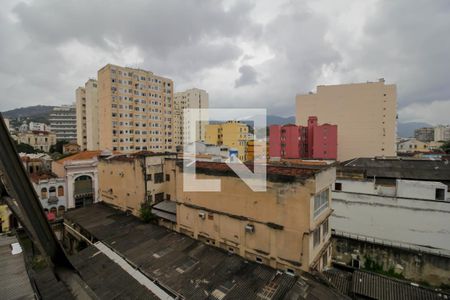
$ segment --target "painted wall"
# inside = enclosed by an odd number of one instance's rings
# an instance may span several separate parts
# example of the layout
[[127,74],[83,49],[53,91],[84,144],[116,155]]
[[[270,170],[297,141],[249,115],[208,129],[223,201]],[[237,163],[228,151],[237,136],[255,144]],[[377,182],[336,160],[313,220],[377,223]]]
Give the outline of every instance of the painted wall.
[[450,202],[420,200],[373,195],[368,195],[334,191],[332,206],[334,210],[331,220],[331,226],[334,230],[374,237],[381,239],[417,245],[434,247],[444,249],[450,252],[450,232],[449,228],[450,212]]
[[365,268],[367,259],[373,261],[382,267],[385,272],[391,270],[403,276],[408,280],[418,283],[426,282],[428,284],[439,287],[442,284],[450,285],[450,258],[448,257],[435,255],[397,248],[384,245],[369,243],[363,240],[352,239],[333,235],[332,239],[333,251],[333,259],[338,262],[351,265],[353,259],[359,259],[361,268]]
[[275,158],[296,159],[300,158],[321,159],[325,159],[336,160],[337,156],[337,126],[328,124],[318,125],[317,117],[312,116],[308,118],[308,124],[304,127],[292,124],[282,125],[271,125],[269,128],[269,150],[271,158]]
[[100,200],[110,204],[111,204],[125,211],[127,210],[131,211],[134,215],[139,216],[139,212],[141,205],[145,200],[144,170],[141,161],[136,159],[114,160],[100,159],[98,165],[99,193]]
[[317,87],[317,92],[304,95],[296,95],[296,125],[306,124],[309,116],[317,116],[320,122],[338,125],[338,160],[343,161],[357,157],[392,156],[396,155],[396,132],[397,98],[395,85],[385,85],[384,80],[377,82],[335,85]]
[[[300,182],[286,183],[268,182],[268,192],[252,192],[246,184],[237,177],[229,176],[197,174],[198,179],[221,179],[221,192],[183,192],[182,173],[178,167],[174,165],[170,169],[176,169],[178,184],[171,187],[177,189],[173,193],[177,201],[177,216],[178,230],[183,233],[199,239],[208,239],[210,243],[227,250],[231,247],[235,253],[250,259],[258,257],[272,266],[279,269],[308,270],[314,265],[322,268],[321,262],[322,254],[331,255],[327,250],[329,238],[329,232],[323,232],[319,245],[313,246],[312,230],[321,227],[331,212],[331,205],[314,219],[313,214],[314,196],[317,190],[330,187],[334,179],[335,169],[331,168],[310,179]],[[250,233],[245,230],[246,225],[254,226],[254,232]]]

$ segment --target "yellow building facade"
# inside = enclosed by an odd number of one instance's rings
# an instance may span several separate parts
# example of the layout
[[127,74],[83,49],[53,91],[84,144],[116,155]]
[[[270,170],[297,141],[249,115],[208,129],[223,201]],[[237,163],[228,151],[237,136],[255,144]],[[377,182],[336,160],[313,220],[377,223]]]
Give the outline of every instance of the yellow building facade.
[[99,186],[101,200],[123,210],[138,216],[142,203],[154,205],[169,203],[174,207],[174,221],[160,216],[159,224],[208,244],[253,261],[268,265],[281,270],[297,274],[303,271],[322,270],[331,263],[331,231],[329,220],[331,213],[331,187],[335,180],[336,172],[334,165],[299,165],[288,167],[277,164],[267,165],[267,192],[254,192],[223,163],[211,162],[196,162],[196,179],[219,179],[221,183],[221,190],[217,192],[185,192],[183,182],[183,160],[162,155],[144,154],[127,156],[123,155],[100,160],[98,166]]
[[174,151],[173,132],[173,81],[145,70],[123,67],[109,64],[98,71],[98,94],[99,112],[98,116],[99,124],[99,148],[129,153],[142,150],[148,150],[156,152]]
[[238,158],[242,161],[247,160],[246,156],[247,148],[247,143],[250,138],[249,133],[249,129],[247,125],[238,121],[228,121],[221,124],[210,124],[206,126],[205,142],[208,144],[219,145],[223,145],[238,151]]

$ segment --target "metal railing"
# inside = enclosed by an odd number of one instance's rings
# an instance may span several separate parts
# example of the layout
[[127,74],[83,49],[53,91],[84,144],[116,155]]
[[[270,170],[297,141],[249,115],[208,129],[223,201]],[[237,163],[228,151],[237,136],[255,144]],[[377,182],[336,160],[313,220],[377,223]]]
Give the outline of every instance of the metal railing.
[[384,246],[397,248],[410,251],[430,254],[443,257],[450,258],[450,251],[445,249],[431,247],[413,244],[405,242],[396,241],[369,236],[365,235],[357,234],[332,229],[332,236],[342,237],[355,240]]

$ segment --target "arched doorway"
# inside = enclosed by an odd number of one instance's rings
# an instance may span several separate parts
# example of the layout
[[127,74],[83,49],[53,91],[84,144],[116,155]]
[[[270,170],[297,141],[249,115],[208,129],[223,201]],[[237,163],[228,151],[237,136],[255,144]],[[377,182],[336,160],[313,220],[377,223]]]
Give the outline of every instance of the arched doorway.
[[86,175],[81,175],[83,176],[80,176],[75,179],[74,188],[74,192],[75,208],[77,208],[89,205],[93,203],[94,201],[94,193],[93,182],[91,177]]

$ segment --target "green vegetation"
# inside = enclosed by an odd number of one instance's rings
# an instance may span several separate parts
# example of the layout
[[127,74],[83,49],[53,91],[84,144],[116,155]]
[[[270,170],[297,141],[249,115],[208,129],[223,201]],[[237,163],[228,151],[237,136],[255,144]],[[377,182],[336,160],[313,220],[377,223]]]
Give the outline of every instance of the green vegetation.
[[25,153],[29,154],[40,153],[44,153],[44,151],[38,150],[33,148],[31,145],[23,143],[17,144],[19,143],[15,142],[17,151],[19,153]]
[[441,147],[441,148],[446,154],[450,154],[450,141],[446,141]]
[[364,267],[365,270],[377,273],[383,275],[399,279],[405,279],[405,277],[400,273],[396,273],[394,268],[392,266],[389,270],[385,271],[383,268],[383,266],[369,256],[365,256],[365,260]]
[[157,216],[151,212],[151,206],[147,204],[143,204],[142,206],[141,204],[140,215],[141,219],[146,223],[156,223],[157,219]]
[[68,143],[70,142],[63,140],[62,141],[58,141],[56,144],[51,146],[50,149],[50,153],[58,153],[62,154],[63,152],[63,146]]

